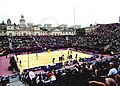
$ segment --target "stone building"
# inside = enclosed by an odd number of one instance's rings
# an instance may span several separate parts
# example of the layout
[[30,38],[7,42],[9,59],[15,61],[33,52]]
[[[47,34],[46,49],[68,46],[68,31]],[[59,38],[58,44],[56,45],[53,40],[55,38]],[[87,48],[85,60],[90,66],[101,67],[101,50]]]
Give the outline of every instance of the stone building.
[[23,15],[21,15],[21,17],[19,21],[19,24],[12,24],[12,22],[9,18],[7,21],[7,23],[3,23],[5,22],[3,20],[1,24],[0,22],[0,36],[29,36],[33,35],[34,36],[49,35],[76,35],[76,30],[75,28],[67,27],[67,26],[66,24],[62,24],[62,25],[56,27],[52,27],[52,25],[50,24],[46,24],[42,27],[41,25],[35,25],[32,23],[27,23],[26,25],[26,21]]

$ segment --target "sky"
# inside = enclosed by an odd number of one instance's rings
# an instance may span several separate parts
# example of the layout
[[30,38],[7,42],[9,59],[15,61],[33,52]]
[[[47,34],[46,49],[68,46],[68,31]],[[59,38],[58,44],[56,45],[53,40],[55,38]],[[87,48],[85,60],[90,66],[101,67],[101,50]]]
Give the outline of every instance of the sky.
[[[51,23],[53,27],[54,26],[57,26],[62,24],[66,24],[69,26],[77,25],[81,25],[81,27],[85,27],[90,25],[91,24],[99,23],[100,24],[114,23],[118,23],[119,22],[120,10],[120,0],[0,0],[0,21],[1,23],[3,19],[5,23],[9,17],[13,23],[19,24],[19,21],[21,17],[23,14],[27,24],[28,23],[41,24],[42,26],[47,23]],[[75,18],[75,22],[74,24],[74,20]]]

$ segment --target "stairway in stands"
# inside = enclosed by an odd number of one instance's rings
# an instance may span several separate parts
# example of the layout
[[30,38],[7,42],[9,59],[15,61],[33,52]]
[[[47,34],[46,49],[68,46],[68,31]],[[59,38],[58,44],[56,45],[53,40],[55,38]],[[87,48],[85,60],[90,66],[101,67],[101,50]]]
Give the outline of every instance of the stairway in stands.
[[19,76],[18,75],[14,75],[9,78],[10,82],[10,86],[29,86],[23,83],[19,80]]
[[11,50],[12,48],[12,39],[8,37],[9,47]]
[[20,81],[16,81],[11,83],[10,82],[10,86],[29,86],[24,84]]
[[32,37],[38,47],[40,46],[36,40],[38,38]]

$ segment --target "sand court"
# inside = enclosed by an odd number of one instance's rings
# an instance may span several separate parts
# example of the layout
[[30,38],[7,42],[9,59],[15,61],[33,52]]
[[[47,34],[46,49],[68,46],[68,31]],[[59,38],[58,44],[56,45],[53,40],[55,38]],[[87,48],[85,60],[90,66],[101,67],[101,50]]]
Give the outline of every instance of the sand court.
[[[59,62],[59,57],[63,55],[64,55],[64,60],[61,62],[64,62],[68,60],[67,58],[68,54],[68,50],[58,50],[54,51],[49,52],[51,53],[45,52],[35,54],[37,53],[30,54],[18,55],[17,54],[18,60],[18,62],[17,63],[21,73],[24,69],[33,68],[39,66],[47,66],[53,64],[52,59],[55,58],[55,63]],[[79,59],[79,57],[84,58],[86,57],[87,58],[91,57],[93,55],[85,54],[80,52],[72,51],[72,57],[74,60],[77,53],[78,55],[77,56],[78,58],[76,59]],[[20,63],[20,59],[21,61],[21,66]]]

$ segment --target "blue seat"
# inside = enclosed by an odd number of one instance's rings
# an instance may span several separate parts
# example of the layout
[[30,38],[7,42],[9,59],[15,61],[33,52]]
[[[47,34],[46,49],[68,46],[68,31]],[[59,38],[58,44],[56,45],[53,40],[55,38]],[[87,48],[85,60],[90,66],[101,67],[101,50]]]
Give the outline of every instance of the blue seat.
[[36,67],[35,66],[34,70],[37,71],[42,69],[42,67],[40,66]]
[[60,65],[57,65],[53,68],[56,69],[60,69],[61,68]]
[[54,68],[51,67],[47,68],[47,71],[52,71],[52,69]]

